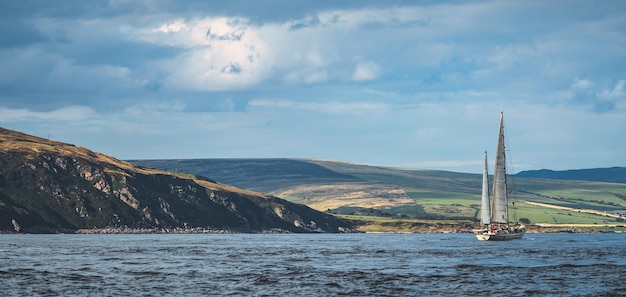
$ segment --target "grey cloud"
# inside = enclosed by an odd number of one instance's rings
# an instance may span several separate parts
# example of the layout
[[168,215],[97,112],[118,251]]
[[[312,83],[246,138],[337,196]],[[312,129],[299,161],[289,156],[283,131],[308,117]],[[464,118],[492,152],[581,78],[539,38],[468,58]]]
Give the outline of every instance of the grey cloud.
[[300,29],[314,27],[320,25],[320,21],[318,17],[309,17],[311,18],[307,18],[300,20],[289,26],[289,30],[298,30]]
[[602,113],[609,112],[615,110],[616,104],[614,101],[597,101],[593,106],[593,111],[597,113]]
[[78,63],[83,64],[105,64],[137,68],[141,69],[147,64],[159,60],[172,58],[180,54],[182,50],[174,47],[164,46],[125,40],[104,40],[101,42],[67,48],[65,53]]
[[146,3],[137,1],[117,1],[113,2],[108,0],[94,0],[90,1],[76,0],[48,1],[49,0],[23,0],[19,1],[0,1],[0,16],[4,17],[9,16],[20,18],[28,18],[44,16],[54,18],[87,18],[96,16],[101,17],[108,17],[123,14],[140,13],[149,10]]
[[32,25],[21,20],[10,18],[2,18],[0,21],[0,48],[15,47],[19,47],[44,42],[47,40],[46,36],[37,31]]
[[231,63],[225,66],[221,69],[221,72],[224,73],[232,74],[241,73],[243,70],[240,64],[235,62],[231,62]]
[[211,32],[211,28],[208,28],[205,37],[209,40],[215,41],[216,40],[223,41],[227,40],[234,41],[240,41],[244,34],[245,34],[245,30],[236,31],[232,32],[229,32],[225,34],[216,34]]

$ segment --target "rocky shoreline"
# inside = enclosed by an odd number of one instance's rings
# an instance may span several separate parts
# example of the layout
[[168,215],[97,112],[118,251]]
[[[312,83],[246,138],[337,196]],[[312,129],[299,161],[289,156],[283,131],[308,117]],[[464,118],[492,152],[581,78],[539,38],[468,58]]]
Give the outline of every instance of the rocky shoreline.
[[[170,229],[164,228],[124,228],[113,227],[109,228],[80,229],[76,230],[57,228],[59,229],[47,228],[41,228],[26,230],[20,230],[20,233],[13,230],[0,230],[0,234],[294,234],[294,232],[281,229],[252,230],[248,229],[237,229],[231,228],[227,229],[207,228],[174,228]],[[545,227],[534,225],[526,225],[526,233],[534,234],[545,233],[626,233],[626,229],[622,228],[603,228],[581,227]],[[471,228],[444,228],[440,229],[434,228],[430,228],[426,230],[415,230],[407,232],[401,231],[395,232],[391,231],[383,232],[366,232],[355,230],[341,230],[341,233],[392,233],[415,234],[444,234],[467,233],[473,233]]]
[[242,229],[224,229],[202,228],[171,228],[173,229],[165,228],[106,228],[78,229],[76,230],[60,228],[56,229],[52,228],[40,228],[42,229],[26,230],[21,230],[21,232],[17,232],[14,230],[0,230],[0,234],[288,234],[293,232],[287,230],[279,229],[256,230]]
[[607,228],[585,227],[549,227],[531,226],[527,226],[527,233],[626,233],[626,229],[622,228]]
[[293,232],[281,229],[256,230],[240,229],[223,229],[201,228],[190,228],[186,229],[180,228],[169,229],[153,228],[142,228],[138,229],[124,228],[105,228],[103,229],[82,229],[76,230],[75,234],[288,234]]

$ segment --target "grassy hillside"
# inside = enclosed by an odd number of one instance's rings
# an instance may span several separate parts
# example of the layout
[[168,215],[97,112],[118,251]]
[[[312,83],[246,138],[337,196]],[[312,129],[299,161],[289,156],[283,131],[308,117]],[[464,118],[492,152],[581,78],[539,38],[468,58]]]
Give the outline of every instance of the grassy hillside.
[[135,160],[129,162],[149,168],[157,168],[175,172],[186,172],[206,176],[210,176],[219,183],[231,185],[240,188],[263,192],[269,192],[302,184],[324,184],[336,182],[349,182],[358,181],[358,179],[349,175],[342,174],[310,162],[288,159],[178,159],[174,160]]
[[292,203],[276,197],[215,182],[202,176],[186,173],[176,173],[142,167],[66,143],[56,142],[10,130],[0,128],[0,232],[25,232],[29,233],[68,232],[84,229],[97,230],[214,230],[246,232],[344,232],[353,227],[352,223],[302,205]]
[[[482,175],[443,171],[406,169],[372,166],[332,161],[300,159],[203,159],[195,160],[132,161],[137,164],[171,170],[182,170],[202,175],[243,188],[267,192],[293,202],[302,203],[316,209],[346,215],[366,214],[404,220],[449,220],[473,222],[478,221]],[[626,184],[528,178],[515,178],[509,181],[509,189],[514,191],[515,208],[510,211],[511,220],[525,218],[534,223],[549,224],[586,224],[590,226],[621,225],[621,219],[608,214],[626,209]],[[587,209],[597,211],[586,213]],[[541,204],[530,204],[537,201]]]

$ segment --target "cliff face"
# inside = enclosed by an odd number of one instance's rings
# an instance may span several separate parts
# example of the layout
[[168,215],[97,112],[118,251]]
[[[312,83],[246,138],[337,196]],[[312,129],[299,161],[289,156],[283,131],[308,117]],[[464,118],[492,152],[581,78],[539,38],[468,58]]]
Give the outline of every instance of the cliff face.
[[315,211],[305,206],[291,203],[281,199],[216,183],[203,177],[170,173],[158,170],[139,167],[80,147],[39,138],[13,131],[0,128],[0,230],[15,232],[51,232],[62,230],[101,228],[192,228],[233,229],[244,232],[258,232],[278,229],[291,232],[340,232],[350,228],[349,223],[330,215]]

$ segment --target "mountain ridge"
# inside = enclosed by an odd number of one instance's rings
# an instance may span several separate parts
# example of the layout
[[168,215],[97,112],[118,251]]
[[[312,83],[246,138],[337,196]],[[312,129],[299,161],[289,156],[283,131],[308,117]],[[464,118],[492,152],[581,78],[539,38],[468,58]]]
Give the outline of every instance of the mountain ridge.
[[127,162],[74,145],[53,141],[11,130],[0,128],[0,230],[7,232],[23,232],[38,233],[74,231],[80,229],[181,229],[188,230],[192,228],[234,230],[245,232],[342,232],[350,230],[351,223],[328,214],[322,213],[303,205],[292,203],[276,197],[219,183],[198,175],[177,173],[137,166]]
[[626,167],[613,166],[615,167],[601,168],[575,169],[563,170],[554,170],[546,169],[522,171],[516,174],[517,177],[534,178],[539,178],[559,180],[571,180],[590,181],[599,182],[622,183],[626,183]]
[[[322,211],[358,217],[373,215],[399,219],[452,220],[460,222],[477,222],[480,208],[482,175],[478,174],[436,170],[427,170],[385,167],[315,159],[242,159],[130,160],[135,164],[170,170],[179,170],[207,176],[219,182],[227,182],[235,186],[252,190],[263,188],[264,192]],[[622,224],[602,216],[591,216],[583,212],[569,211],[556,212],[545,205],[575,209],[588,209],[600,212],[618,212],[626,209],[626,184],[618,183],[542,179],[518,177],[510,179],[509,187],[515,194],[516,208],[521,209],[519,218],[524,218],[536,223],[592,224]],[[512,211],[510,220],[516,220],[517,211]],[[342,178],[335,181],[334,176]],[[216,171],[212,168],[222,168]]]

